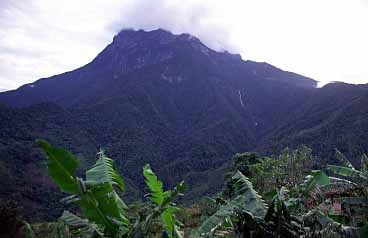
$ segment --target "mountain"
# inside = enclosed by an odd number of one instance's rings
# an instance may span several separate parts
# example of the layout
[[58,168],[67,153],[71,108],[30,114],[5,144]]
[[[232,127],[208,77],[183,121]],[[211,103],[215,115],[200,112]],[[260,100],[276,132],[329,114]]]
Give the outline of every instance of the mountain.
[[[37,210],[43,220],[61,211],[57,208],[52,215],[46,212],[61,195],[56,193],[45,172],[44,158],[34,143],[35,138],[43,138],[56,145],[69,149],[80,157],[85,168],[95,160],[95,154],[101,146],[109,156],[117,161],[117,167],[127,181],[130,197],[140,196],[136,191],[143,186],[142,166],[148,162],[169,185],[184,179],[188,185],[186,200],[192,200],[201,195],[217,191],[222,182],[221,171],[234,153],[259,149],[265,152],[273,152],[286,145],[296,146],[298,142],[305,142],[316,148],[318,153],[329,153],[337,139],[336,135],[347,135],[345,130],[334,130],[329,147],[323,148],[320,141],[326,137],[321,129],[325,124],[334,129],[348,118],[352,124],[345,129],[366,131],[367,118],[360,115],[368,89],[364,86],[332,84],[318,90],[315,80],[293,73],[284,71],[266,63],[242,60],[239,55],[214,51],[203,44],[199,39],[187,34],[175,35],[167,31],[159,29],[152,31],[123,30],[115,36],[112,42],[90,63],[78,69],[25,85],[16,90],[0,93],[0,130],[0,197],[5,198],[10,196],[26,205],[23,213],[30,215]],[[358,153],[364,151],[363,136],[353,141],[360,147],[349,150]],[[347,138],[343,138],[338,145],[343,144]]]
[[[163,30],[157,30],[148,32],[140,31],[124,30],[114,37],[113,42],[109,45],[90,63],[76,70],[44,79],[39,80],[34,83],[25,85],[16,90],[1,94],[0,100],[13,106],[25,106],[43,102],[53,102],[68,107],[89,106],[122,95],[121,91],[131,86],[132,82],[134,87],[150,87],[146,85],[137,85],[143,82],[152,86],[166,86],[181,85],[182,89],[188,85],[211,84],[215,83],[219,84],[228,81],[239,81],[247,86],[254,84],[262,84],[259,79],[266,80],[270,82],[282,82],[287,85],[298,85],[306,87],[313,87],[316,81],[291,73],[285,72],[265,63],[261,64],[249,61],[243,62],[239,55],[215,52],[204,45],[196,38],[187,34],[175,35]],[[241,90],[240,85],[233,85],[236,89]],[[249,80],[241,80],[245,78]]]
[[278,151],[287,146],[292,147],[303,144],[309,145],[324,162],[335,163],[334,157],[336,147],[350,157],[355,167],[360,167],[360,159],[363,153],[368,153],[368,106],[368,94],[367,85],[353,85],[342,83],[333,83],[315,91],[311,97],[297,110],[290,115],[290,118],[269,134],[258,147],[258,150],[266,152]]

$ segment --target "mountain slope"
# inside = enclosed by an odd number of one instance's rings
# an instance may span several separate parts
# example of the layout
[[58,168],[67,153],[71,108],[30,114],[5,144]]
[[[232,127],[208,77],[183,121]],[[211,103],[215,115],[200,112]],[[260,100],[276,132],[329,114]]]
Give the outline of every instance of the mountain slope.
[[368,91],[366,85],[351,85],[343,83],[336,83],[327,85],[314,93],[312,97],[306,101],[300,109],[292,113],[289,119],[279,127],[269,134],[259,146],[259,150],[268,152],[277,151],[287,146],[294,147],[301,144],[305,144],[313,148],[317,155],[322,158],[323,163],[335,163],[334,153],[336,148],[340,150],[350,158],[355,166],[359,167],[361,154],[368,152]]
[[[16,90],[0,93],[0,101],[8,106],[0,106],[0,147],[2,151],[0,158],[6,169],[0,170],[1,182],[0,197],[6,198],[11,194],[17,194],[17,200],[27,201],[25,211],[29,214],[42,208],[42,214],[47,216],[47,198],[52,197],[53,190],[48,190],[47,180],[42,173],[44,169],[43,158],[34,144],[35,138],[44,138],[56,145],[64,147],[76,153],[87,167],[95,158],[95,153],[101,147],[105,148],[109,157],[115,159],[119,170],[128,182],[130,196],[139,196],[135,191],[144,184],[140,169],[146,163],[150,163],[169,186],[183,178],[189,185],[186,201],[205,193],[214,192],[223,179],[210,174],[219,174],[234,153],[262,148],[266,151],[273,151],[284,145],[290,145],[297,133],[309,130],[319,132],[318,124],[327,117],[331,118],[331,129],[341,122],[330,116],[340,111],[340,104],[347,107],[340,115],[348,114],[350,103],[355,102],[356,87],[345,97],[346,92],[327,88],[317,89],[315,80],[293,73],[284,71],[266,63],[243,61],[239,55],[213,51],[204,45],[196,38],[186,34],[174,35],[164,30],[144,31],[124,30],[114,37],[113,41],[90,63],[76,70],[44,79],[23,86]],[[311,140],[303,139],[319,135],[303,133],[296,142],[307,142],[322,151],[326,151]],[[9,191],[6,186],[15,182],[18,188]],[[362,87],[358,90],[362,97],[368,88]],[[354,111],[350,111],[352,120],[358,120]],[[363,97],[360,103],[354,104],[358,108],[363,107]],[[30,188],[45,188],[45,190],[26,190]],[[26,180],[29,171],[35,174]],[[8,173],[15,174],[13,178],[8,178]],[[361,117],[362,123],[366,123],[366,118]],[[353,122],[351,130],[357,128]],[[42,199],[38,198],[49,193]]]
[[43,102],[53,102],[65,106],[82,105],[94,103],[120,94],[121,87],[125,85],[125,81],[143,71],[157,73],[157,75],[142,75],[151,81],[156,80],[165,80],[171,83],[178,83],[189,80],[201,80],[195,78],[205,76],[207,80],[211,77],[215,80],[228,80],[234,76],[250,83],[258,79],[281,82],[308,87],[313,87],[316,82],[308,78],[280,70],[270,65],[241,60],[241,56],[216,52],[208,48],[197,39],[187,34],[175,35],[163,30],[157,30],[148,32],[127,30],[119,33],[109,45],[90,63],[76,70],[45,79],[41,79],[34,83],[23,86],[17,90],[0,94],[0,101],[17,106],[25,106]]

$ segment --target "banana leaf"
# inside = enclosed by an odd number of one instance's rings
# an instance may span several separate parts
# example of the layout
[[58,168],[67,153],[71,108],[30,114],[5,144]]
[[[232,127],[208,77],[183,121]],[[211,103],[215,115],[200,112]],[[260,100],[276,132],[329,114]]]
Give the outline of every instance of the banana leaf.
[[49,175],[56,184],[63,192],[74,193],[78,193],[78,186],[76,178],[75,179],[74,174],[79,164],[78,159],[68,152],[61,148],[56,147],[52,146],[47,142],[43,140],[36,140],[37,144],[43,149],[46,154],[48,159],[47,163]]

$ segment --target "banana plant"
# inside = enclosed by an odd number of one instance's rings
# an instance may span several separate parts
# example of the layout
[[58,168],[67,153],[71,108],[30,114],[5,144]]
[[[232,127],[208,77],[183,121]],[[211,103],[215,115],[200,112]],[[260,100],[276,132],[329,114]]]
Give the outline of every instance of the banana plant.
[[243,175],[240,171],[237,171],[232,177],[230,181],[231,187],[232,185],[230,196],[226,199],[221,199],[222,203],[219,207],[217,211],[205,220],[204,221],[197,230],[193,231],[193,237],[210,237],[214,236],[215,232],[223,225],[228,226],[235,228],[235,224],[233,222],[244,216],[249,217],[253,221],[257,220],[262,220],[265,216],[267,207],[264,201],[258,193],[254,189],[252,184],[247,177]]
[[155,218],[160,217],[163,224],[165,228],[166,234],[169,238],[179,238],[183,237],[183,233],[180,228],[182,225],[176,218],[175,214],[179,209],[174,202],[174,199],[178,196],[182,196],[182,192],[184,189],[184,183],[183,181],[176,185],[173,190],[164,191],[162,182],[158,180],[157,176],[152,170],[149,164],[146,164],[143,169],[143,174],[145,178],[145,182],[150,191],[149,198],[154,205],[153,211],[148,215],[142,225],[143,231],[147,231],[149,226]]
[[356,169],[350,162],[340,151],[336,150],[336,156],[337,160],[344,166],[330,165],[328,165],[328,169],[332,172],[338,175],[348,178],[352,180],[352,182],[360,181],[364,183],[368,183],[368,157],[364,154],[362,155],[361,160],[361,170]]
[[307,175],[305,179],[301,185],[302,190],[301,190],[303,195],[306,197],[317,187],[323,187],[329,185],[330,185],[331,181],[330,177],[325,174],[322,170],[312,170],[309,175]]
[[98,159],[94,165],[85,174],[85,180],[76,176],[76,171],[80,161],[70,153],[61,148],[55,147],[43,140],[38,140],[37,142],[47,155],[48,174],[60,190],[71,195],[61,200],[67,204],[74,203],[78,205],[81,209],[85,219],[77,216],[68,211],[64,212],[60,219],[63,222],[70,228],[73,234],[79,237],[109,237],[111,238],[140,237],[151,229],[152,222],[158,218],[160,218],[165,228],[167,236],[171,238],[181,238],[183,235],[180,229],[181,224],[176,218],[175,213],[178,209],[173,201],[176,197],[181,195],[184,188],[184,182],[180,183],[171,190],[164,191],[162,181],[161,183],[148,164],[144,166],[143,171],[146,184],[150,192],[148,195],[150,200],[154,206],[151,212],[143,219],[139,218],[135,219],[133,226],[127,217],[128,207],[120,197],[118,191],[122,194],[125,190],[124,182],[114,167],[113,160],[107,157],[101,149],[98,155]]
[[345,232],[344,231],[343,226],[337,222],[328,217],[328,215],[324,213],[317,207],[313,209],[312,209],[306,213],[301,216],[304,225],[303,229],[307,232],[305,237],[332,237],[339,238],[346,237],[341,235]]
[[264,219],[267,225],[269,231],[272,235],[272,237],[300,237],[301,233],[301,227],[299,223],[299,220],[292,216],[289,210],[287,205],[288,197],[287,195],[288,191],[285,187],[281,187],[277,192],[272,201],[266,215]]
[[[117,172],[113,165],[113,161],[105,155],[102,149],[98,154],[99,158],[93,167],[86,172],[85,180],[76,176],[75,173],[78,167],[79,162],[77,158],[70,153],[61,148],[55,147],[43,140],[38,140],[37,142],[45,152],[48,159],[47,164],[48,168],[48,172],[51,178],[62,191],[71,194],[63,200],[66,204],[73,203],[77,204],[81,209],[84,215],[90,223],[97,226],[95,230],[97,235],[106,235],[110,237],[117,237],[128,233],[129,225],[129,221],[126,216],[126,211],[127,207],[123,201],[119,196],[115,189],[124,192],[125,190],[124,182]],[[68,213],[64,213],[64,221],[68,222],[73,227],[78,216]],[[79,223],[83,220],[80,218]]]
[[351,163],[340,151],[336,150],[336,159],[344,166],[332,165],[327,165],[328,169],[333,173],[343,177],[343,179],[339,179],[344,182],[351,185],[357,189],[355,190],[361,191],[363,196],[347,197],[343,197],[342,205],[345,209],[351,221],[351,225],[356,226],[357,224],[355,217],[354,211],[358,214],[368,214],[368,191],[367,187],[368,183],[368,157],[364,154],[362,155],[361,160],[361,169],[359,170],[354,167]]

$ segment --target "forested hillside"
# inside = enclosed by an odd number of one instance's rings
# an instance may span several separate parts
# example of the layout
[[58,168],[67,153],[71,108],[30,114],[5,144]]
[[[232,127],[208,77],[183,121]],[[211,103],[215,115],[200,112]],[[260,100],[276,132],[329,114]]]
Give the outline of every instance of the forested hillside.
[[116,161],[116,167],[124,176],[127,185],[131,190],[127,199],[141,198],[144,181],[141,177],[141,167],[149,162],[169,187],[184,179],[188,187],[185,201],[189,203],[203,195],[216,193],[223,186],[222,174],[230,159],[235,153],[256,150],[263,154],[276,154],[287,146],[294,147],[304,144],[311,146],[322,164],[334,161],[334,148],[338,148],[353,160],[353,165],[358,165],[359,156],[367,151],[367,97],[368,89],[366,85],[331,84],[319,89],[313,79],[279,69],[269,64],[242,60],[240,56],[226,52],[217,52],[207,47],[198,39],[187,34],[175,35],[164,30],[144,31],[124,30],[114,37],[113,41],[90,63],[78,69],[25,85],[16,90],[0,93],[0,178],[0,198],[13,198],[22,204],[23,212],[30,216],[37,210],[38,219],[51,219],[62,210],[56,205],[54,212],[49,212],[49,207],[55,205],[61,195],[46,176],[46,166],[43,162],[40,149],[36,147],[35,140],[41,138],[71,151],[81,159],[81,171],[95,162],[95,152],[102,148]]
[[303,146],[295,150],[285,149],[278,155],[263,157],[256,153],[243,153],[235,155],[225,168],[224,181],[219,192],[211,196],[198,197],[196,203],[189,205],[177,205],[178,198],[185,197],[185,182],[181,181],[171,188],[166,188],[149,164],[143,165],[143,175],[146,194],[143,200],[126,203],[121,195],[131,191],[126,186],[123,178],[119,174],[113,160],[107,156],[102,149],[98,152],[96,162],[87,169],[84,176],[77,172],[81,162],[74,154],[54,146],[43,140],[37,140],[37,144],[42,148],[47,159],[47,168],[49,176],[58,188],[68,195],[59,202],[67,207],[59,218],[50,223],[37,223],[34,218],[29,218],[30,224],[19,215],[19,210],[11,203],[0,203],[0,237],[91,237],[107,238],[164,237],[179,238],[188,237],[195,238],[206,237],[253,238],[274,237],[297,238],[301,237],[320,238],[328,237],[343,238],[365,238],[368,234],[368,201],[367,197],[368,167],[368,158],[364,153],[361,157],[361,169],[356,169],[338,149],[335,154],[339,165],[328,165],[322,168],[310,148]]
[[[368,93],[366,85],[350,85],[342,83],[336,83],[327,85],[314,93],[312,97],[296,111],[284,122],[267,137],[259,148],[260,151],[278,151],[286,146],[294,147],[303,144],[310,146],[320,158],[323,158],[322,162],[336,162],[334,158],[334,150],[337,148],[353,158],[359,158],[360,153],[367,153],[368,147],[368,106]],[[359,166],[360,160],[352,160],[353,165]]]

